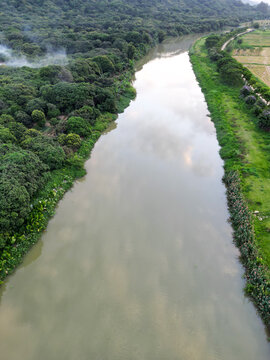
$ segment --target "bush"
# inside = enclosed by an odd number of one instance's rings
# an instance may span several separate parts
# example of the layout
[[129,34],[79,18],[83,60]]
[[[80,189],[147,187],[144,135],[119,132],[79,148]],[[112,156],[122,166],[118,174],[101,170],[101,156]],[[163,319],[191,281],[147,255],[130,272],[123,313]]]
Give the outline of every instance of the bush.
[[252,109],[252,110],[254,114],[254,115],[259,116],[262,112],[262,108],[256,104],[255,104]]
[[68,133],[74,133],[79,135],[83,137],[86,137],[90,135],[91,133],[90,127],[88,121],[80,117],[72,116],[67,120],[67,124],[66,128]]
[[245,100],[246,104],[250,105],[254,105],[256,102],[256,97],[253,95],[250,95],[246,96],[244,100]]
[[270,131],[270,110],[266,110],[262,112],[261,116],[260,116],[258,121],[258,125],[261,129],[266,131]]
[[240,92],[242,96],[243,95],[245,97],[251,94],[252,92],[253,94],[253,92],[250,86],[246,85],[244,85],[241,90]]
[[51,118],[50,121],[51,126],[56,126],[58,124],[60,120],[57,118]]
[[67,162],[69,165],[70,166],[76,169],[83,169],[84,163],[84,161],[82,157],[81,157],[77,154],[75,154],[75,155],[68,159]]

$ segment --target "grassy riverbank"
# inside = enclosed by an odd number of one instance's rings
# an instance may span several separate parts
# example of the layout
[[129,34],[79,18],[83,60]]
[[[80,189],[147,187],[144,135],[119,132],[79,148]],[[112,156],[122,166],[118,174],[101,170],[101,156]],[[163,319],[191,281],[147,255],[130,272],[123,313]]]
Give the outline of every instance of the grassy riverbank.
[[224,162],[225,174],[224,179],[228,192],[228,201],[234,233],[235,244],[240,248],[242,262],[245,266],[247,283],[246,291],[254,301],[268,328],[270,328],[270,211],[269,207],[270,201],[270,189],[269,172],[270,154],[269,147],[270,133],[260,130],[256,125],[256,118],[246,104],[239,96],[241,86],[232,87],[223,83],[217,70],[216,63],[210,61],[205,46],[205,39],[203,38],[196,42],[190,52],[191,61],[196,75],[206,99],[211,116],[216,128],[218,140],[221,147],[220,154]]

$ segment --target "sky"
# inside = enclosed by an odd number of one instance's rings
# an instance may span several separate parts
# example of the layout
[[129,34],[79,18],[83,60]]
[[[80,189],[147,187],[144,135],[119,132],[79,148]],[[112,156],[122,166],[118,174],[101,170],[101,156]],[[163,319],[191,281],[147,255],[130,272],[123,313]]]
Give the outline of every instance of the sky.
[[[251,1],[246,0],[242,0],[242,2],[251,2],[252,1],[252,2],[257,4],[261,2],[262,0],[249,0]],[[270,4],[270,0],[264,0],[262,1],[268,4],[269,6]]]

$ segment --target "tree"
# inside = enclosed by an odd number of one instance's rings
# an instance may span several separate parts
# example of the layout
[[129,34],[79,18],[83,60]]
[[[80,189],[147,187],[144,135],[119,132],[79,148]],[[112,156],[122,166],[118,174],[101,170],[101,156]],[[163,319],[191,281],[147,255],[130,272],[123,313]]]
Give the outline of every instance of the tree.
[[45,114],[44,115],[43,111],[38,110],[34,110],[32,113],[31,117],[32,117],[33,122],[38,124],[41,127],[45,126],[46,121]]
[[23,138],[27,130],[27,129],[23,124],[13,121],[14,122],[10,122],[7,126],[13,136],[16,138],[17,142],[20,142]]
[[57,107],[56,105],[48,103],[47,106],[48,112],[47,110],[47,115],[49,119],[58,117],[60,115],[60,111]]
[[22,111],[19,111],[15,113],[15,117],[16,121],[20,123],[29,128],[33,125],[33,120],[26,112]]
[[136,51],[136,49],[133,44],[128,44],[127,53],[127,55],[129,59],[133,59],[135,55]]
[[58,138],[58,142],[62,145],[65,145],[75,150],[79,148],[81,144],[81,139],[79,135],[78,134],[70,133],[66,135],[65,134],[61,134]]
[[9,129],[4,127],[5,126],[0,125],[0,142],[5,143],[15,143],[16,141],[16,139],[12,134]]
[[56,105],[59,110],[65,113],[68,113],[85,105],[93,105],[93,100],[94,88],[91,84],[85,83],[68,83],[62,82],[55,85],[46,85],[41,88],[42,97],[48,102],[52,104]]
[[220,72],[222,79],[225,83],[229,85],[236,86],[241,85],[242,81],[242,73],[240,69],[236,67],[232,67],[229,65],[225,66],[223,66],[220,70]]
[[72,115],[81,117],[88,121],[90,123],[88,124],[94,125],[95,123],[96,118],[100,115],[100,111],[97,108],[89,106],[83,106],[83,107],[73,112]]
[[39,157],[32,152],[27,150],[18,149],[18,151],[8,152],[1,160],[0,171],[0,175],[8,177],[12,180],[16,179],[19,183],[25,187],[30,196],[34,194],[43,182],[43,173],[49,169],[39,158]]
[[4,114],[0,116],[0,124],[5,126],[9,123],[14,121],[14,118],[10,115]]
[[104,55],[100,55],[93,58],[93,61],[97,63],[100,69],[103,73],[108,73],[113,74],[115,70],[114,64],[113,63],[108,56]]
[[161,30],[161,31],[158,32],[158,40],[160,44],[165,38],[166,34],[165,32]]
[[39,98],[33,98],[35,99],[31,99],[26,105],[26,111],[30,116],[34,110],[39,110],[44,112],[45,114],[47,110],[47,106],[46,103],[43,99]]
[[79,135],[83,137],[86,137],[90,135],[91,134],[91,130],[88,121],[80,117],[75,116],[71,116],[67,121],[67,126],[66,128],[68,133],[74,133]]
[[27,135],[25,139],[21,145],[23,148],[31,151],[38,156],[39,159],[50,168],[50,170],[58,169],[62,167],[65,160],[65,154],[62,148],[55,141],[40,134],[41,135],[37,134],[39,135],[32,137]]
[[220,40],[220,36],[218,35],[213,34],[213,35],[208,36],[205,42],[205,45],[207,49],[208,49],[212,48],[216,46]]
[[98,87],[96,90],[96,94],[94,99],[97,107],[101,112],[107,112],[116,113],[117,111],[115,99],[115,97],[111,89]]
[[26,217],[30,211],[30,197],[24,185],[20,184],[16,179],[11,180],[8,176],[2,176],[0,179],[0,232],[10,231],[17,228],[22,225]]
[[57,82],[57,77],[61,70],[61,67],[57,65],[51,65],[43,67],[42,67],[39,72],[40,77],[48,81],[53,84],[56,82]]

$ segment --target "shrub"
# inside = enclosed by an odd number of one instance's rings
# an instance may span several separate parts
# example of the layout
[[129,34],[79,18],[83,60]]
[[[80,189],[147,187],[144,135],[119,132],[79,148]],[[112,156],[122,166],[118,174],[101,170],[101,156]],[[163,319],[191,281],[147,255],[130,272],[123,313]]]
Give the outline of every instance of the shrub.
[[256,102],[256,97],[253,95],[250,95],[246,96],[244,100],[245,100],[246,104],[250,105],[254,105]]
[[240,92],[242,96],[243,95],[245,97],[251,94],[252,92],[253,94],[253,92],[250,86],[246,85],[244,85],[241,90]]
[[56,126],[59,122],[60,120],[57,118],[52,118],[50,119],[50,123],[52,126]]
[[75,155],[68,159],[67,162],[69,165],[76,169],[83,169],[84,163],[84,161],[82,157],[81,157],[77,154],[75,154]]
[[258,125],[262,130],[269,131],[270,129],[270,110],[266,110],[262,112],[261,116],[260,116],[258,121]]
[[262,108],[256,104],[255,104],[253,108],[252,109],[252,110],[254,114],[254,115],[259,116],[262,112]]

